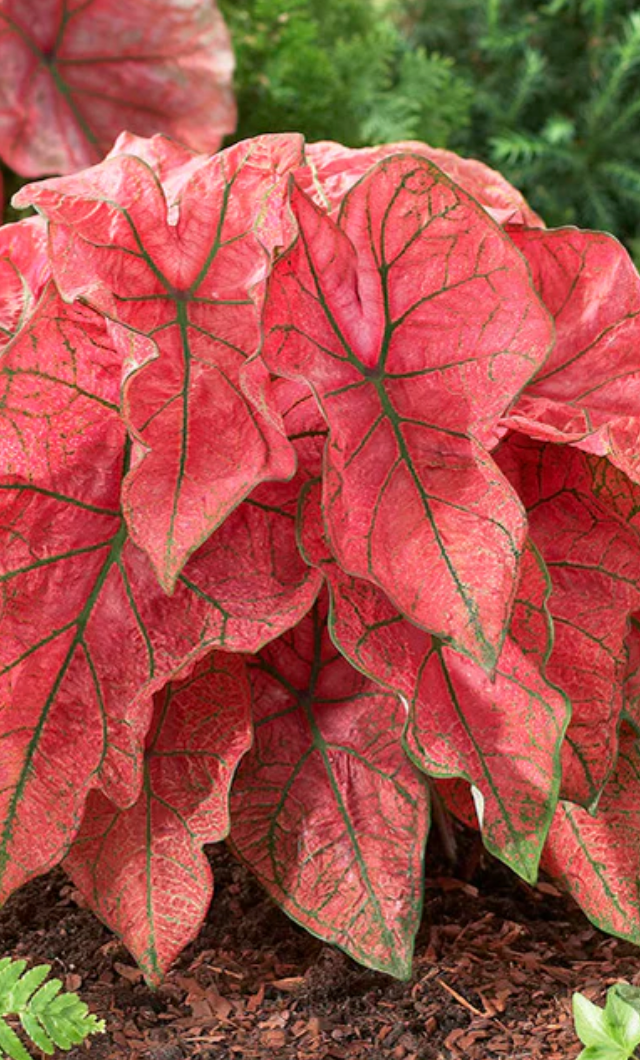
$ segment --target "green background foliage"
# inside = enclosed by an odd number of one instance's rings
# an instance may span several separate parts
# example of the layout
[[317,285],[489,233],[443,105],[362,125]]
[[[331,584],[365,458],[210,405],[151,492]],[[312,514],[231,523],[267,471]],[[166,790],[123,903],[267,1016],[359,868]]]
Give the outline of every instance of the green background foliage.
[[105,1023],[89,1013],[87,1005],[74,993],[63,993],[61,981],[55,977],[46,981],[52,966],[46,964],[27,969],[27,960],[4,957],[0,959],[0,1060],[32,1060],[31,1055],[7,1018],[14,1021],[19,1019],[24,1036],[42,1053],[52,1056],[57,1049],[67,1050],[81,1043],[90,1035],[104,1032]]
[[[547,0],[530,5],[513,0],[304,0],[218,0],[232,32],[237,59],[236,87],[240,114],[238,130],[231,141],[271,131],[301,131],[309,140],[332,139],[353,146],[415,138],[480,159],[501,170],[525,195],[551,226],[570,224],[609,231],[623,240],[640,263],[640,0]],[[7,197],[23,182],[4,171]],[[10,209],[5,219],[16,219]]]
[[271,130],[301,130],[310,139],[336,139],[352,146],[414,137],[483,160],[499,169],[522,190],[550,225],[573,224],[612,231],[640,257],[640,6],[628,0],[550,0],[532,5],[516,0],[451,0],[438,5],[429,0],[298,0],[220,0],[232,31],[238,59],[237,89],[241,116],[237,139]]
[[331,139],[355,146],[404,138],[425,138],[441,147],[447,144],[453,131],[465,127],[470,120],[471,88],[455,71],[453,60],[413,45],[396,17],[405,14],[401,5],[373,0],[249,0],[239,5],[236,0],[222,0],[221,7],[231,30],[237,57],[237,85],[240,119],[237,139],[269,131],[301,130],[310,140]]

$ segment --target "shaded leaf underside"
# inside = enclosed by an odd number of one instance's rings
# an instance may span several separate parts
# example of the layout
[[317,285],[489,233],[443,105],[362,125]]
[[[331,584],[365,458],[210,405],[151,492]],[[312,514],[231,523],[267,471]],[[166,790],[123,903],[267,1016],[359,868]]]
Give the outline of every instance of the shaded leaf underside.
[[495,455],[526,507],[531,537],[543,557],[553,585],[548,607],[554,623],[554,644],[547,666],[547,678],[566,692],[572,706],[572,717],[564,742],[562,760],[562,797],[588,807],[593,807],[614,764],[617,751],[617,732],[623,706],[623,689],[626,664],[625,640],[629,618],[640,604],[640,542],[631,520],[632,511],[615,510],[600,482],[603,474],[608,481],[608,489],[620,496],[630,490],[640,499],[637,489],[611,464],[573,449],[547,444],[512,435]]
[[640,278],[626,250],[610,235],[566,229],[546,232],[525,230],[512,231],[513,242],[522,250],[532,270],[535,286],[556,321],[556,342],[549,359],[524,391],[505,423],[537,439],[574,444],[593,454],[607,456],[636,482],[640,476],[638,464],[640,376],[637,353],[640,342]]
[[636,733],[627,728],[623,731],[616,767],[602,794],[595,818],[584,810],[567,802],[560,803],[550,834],[542,865],[549,874],[563,883],[593,923],[602,930],[640,945],[640,764]]

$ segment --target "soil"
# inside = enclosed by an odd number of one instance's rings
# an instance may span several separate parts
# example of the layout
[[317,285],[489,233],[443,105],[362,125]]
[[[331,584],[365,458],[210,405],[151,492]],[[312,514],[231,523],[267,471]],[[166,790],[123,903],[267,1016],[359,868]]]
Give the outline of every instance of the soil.
[[35,963],[48,961],[67,988],[78,991],[94,1013],[106,1018],[107,1032],[65,1055],[74,1060],[184,1060],[415,1060],[571,1060],[580,1050],[571,1021],[570,995],[578,989],[600,1003],[608,985],[621,979],[640,985],[640,953],[629,944],[606,936],[591,927],[577,908],[550,884],[528,887],[473,845],[454,871],[441,865],[427,882],[423,923],[417,940],[413,979],[405,983],[368,971],[300,929],[273,905],[249,874],[222,846],[211,849],[217,891],[204,929],[155,992],[146,986],[123,945],[84,907],[61,870],[34,881],[13,896],[0,913],[0,955],[22,956]]

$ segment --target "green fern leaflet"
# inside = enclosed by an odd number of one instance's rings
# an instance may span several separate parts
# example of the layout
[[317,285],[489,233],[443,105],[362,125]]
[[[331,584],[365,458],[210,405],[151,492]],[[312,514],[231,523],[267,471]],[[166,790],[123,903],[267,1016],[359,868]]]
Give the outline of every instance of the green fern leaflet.
[[0,1060],[33,1060],[22,1041],[7,1021],[6,1017],[18,1018],[28,1039],[45,1054],[52,1055],[56,1048],[66,1050],[83,1042],[90,1034],[104,1032],[104,1022],[89,1013],[87,1005],[74,993],[61,993],[62,983],[56,978],[45,981],[51,969],[50,965],[41,965],[26,971],[27,961],[2,958],[0,962]]

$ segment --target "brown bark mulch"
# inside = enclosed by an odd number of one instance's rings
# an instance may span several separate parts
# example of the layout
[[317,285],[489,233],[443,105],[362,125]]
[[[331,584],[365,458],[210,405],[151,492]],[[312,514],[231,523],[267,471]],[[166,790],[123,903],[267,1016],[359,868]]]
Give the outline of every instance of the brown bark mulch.
[[591,927],[576,907],[548,884],[528,888],[497,863],[485,858],[468,883],[460,869],[427,881],[423,923],[417,943],[413,978],[405,984],[368,971],[298,928],[268,900],[248,873],[222,847],[211,848],[217,891],[203,931],[155,993],[146,986],[125,949],[89,912],[76,904],[77,895],[61,871],[34,881],[15,895],[0,913],[0,955],[24,956],[33,963],[48,961],[69,989],[77,990],[94,1012],[107,1020],[107,1033],[66,1054],[73,1060],[318,1060],[569,1060],[581,1049],[572,1027],[570,1000],[575,989],[600,1002],[609,984],[621,979],[640,985],[640,951]]

